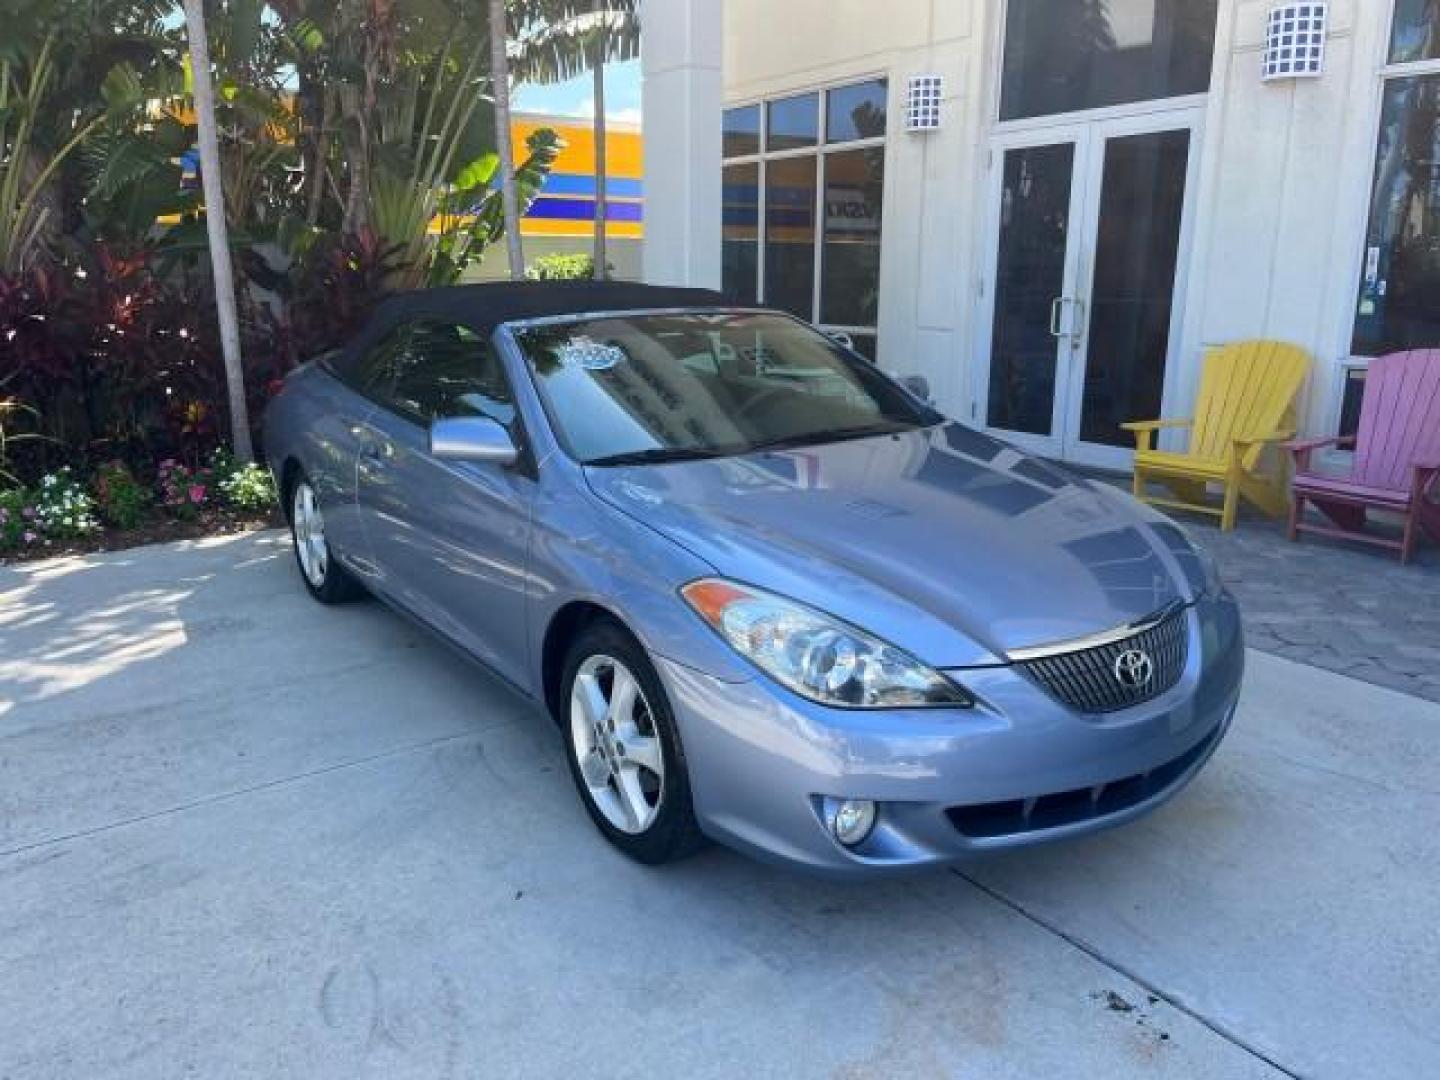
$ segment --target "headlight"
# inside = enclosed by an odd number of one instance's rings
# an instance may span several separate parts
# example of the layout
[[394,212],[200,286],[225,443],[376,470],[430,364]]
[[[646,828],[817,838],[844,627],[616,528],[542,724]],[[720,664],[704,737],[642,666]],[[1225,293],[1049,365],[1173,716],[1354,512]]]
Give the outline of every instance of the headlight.
[[742,655],[790,690],[824,705],[855,708],[887,708],[913,706],[971,706],[974,700],[960,687],[902,651],[834,617],[759,589],[719,579],[701,579],[684,586],[680,592],[689,605]]

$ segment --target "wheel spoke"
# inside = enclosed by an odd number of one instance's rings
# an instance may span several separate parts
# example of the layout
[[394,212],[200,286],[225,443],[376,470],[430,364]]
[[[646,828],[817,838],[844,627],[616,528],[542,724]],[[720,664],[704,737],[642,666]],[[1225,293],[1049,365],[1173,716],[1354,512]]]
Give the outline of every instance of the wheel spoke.
[[624,812],[629,830],[633,832],[639,832],[649,825],[653,812],[646,798],[640,783],[637,769],[628,765],[622,765],[616,776],[616,784],[618,791],[618,801]]
[[609,767],[598,749],[593,749],[580,758],[580,769],[587,784],[593,789],[599,789],[605,787],[610,775]]
[[585,721],[592,727],[600,723],[606,716],[608,705],[595,674],[583,673],[576,678],[572,695],[572,705],[577,704],[582,711]]
[[642,734],[635,725],[630,724],[622,731],[617,731],[617,739],[623,747],[625,759],[643,768],[659,777],[663,776],[664,769],[662,751],[658,738]]
[[623,724],[629,724],[633,715],[638,689],[638,685],[632,674],[624,667],[617,664],[614,669],[606,717],[613,729],[617,729]]

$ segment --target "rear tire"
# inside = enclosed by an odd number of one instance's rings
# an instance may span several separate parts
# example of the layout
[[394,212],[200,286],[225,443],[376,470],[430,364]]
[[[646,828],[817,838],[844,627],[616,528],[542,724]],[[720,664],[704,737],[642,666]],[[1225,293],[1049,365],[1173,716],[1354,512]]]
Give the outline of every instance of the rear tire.
[[308,477],[301,470],[290,485],[286,504],[289,518],[293,546],[301,578],[312,597],[323,603],[336,604],[353,600],[363,593],[363,587],[335,558],[326,537],[323,517],[315,491]]
[[666,691],[642,645],[619,624],[606,618],[586,625],[568,648],[558,702],[572,779],[594,824],[611,844],[634,860],[652,866],[685,858],[708,844],[694,817],[687,765]]

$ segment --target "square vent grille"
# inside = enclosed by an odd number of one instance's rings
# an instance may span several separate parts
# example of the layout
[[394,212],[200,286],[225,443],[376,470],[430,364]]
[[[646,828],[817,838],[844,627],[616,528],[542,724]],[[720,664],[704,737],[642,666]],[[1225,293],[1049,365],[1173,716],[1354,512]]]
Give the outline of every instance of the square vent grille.
[[941,125],[941,102],[943,90],[943,77],[936,74],[915,75],[908,80],[906,103],[905,126],[908,131],[930,131],[939,129]]
[[1281,5],[1272,9],[1268,18],[1262,77],[1266,81],[1280,79],[1319,76],[1323,70],[1328,3],[1320,2],[1301,2]]

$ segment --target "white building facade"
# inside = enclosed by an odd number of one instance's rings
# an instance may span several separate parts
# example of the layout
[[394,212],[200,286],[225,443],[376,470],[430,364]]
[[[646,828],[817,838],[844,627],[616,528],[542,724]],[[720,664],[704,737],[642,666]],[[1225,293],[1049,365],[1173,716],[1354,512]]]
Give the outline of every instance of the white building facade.
[[[1301,412],[1305,431],[1328,435],[1349,422],[1366,358],[1403,347],[1440,346],[1440,0],[1344,0],[1286,4],[1257,0],[653,0],[647,6],[647,150],[685,156],[647,169],[651,278],[721,285],[735,298],[786,308],[849,337],[888,370],[926,375],[943,410],[1049,456],[1110,468],[1130,463],[1124,420],[1190,415],[1206,347],[1247,338],[1281,338],[1307,347],[1316,361]],[[718,136],[709,109],[723,113]]]

